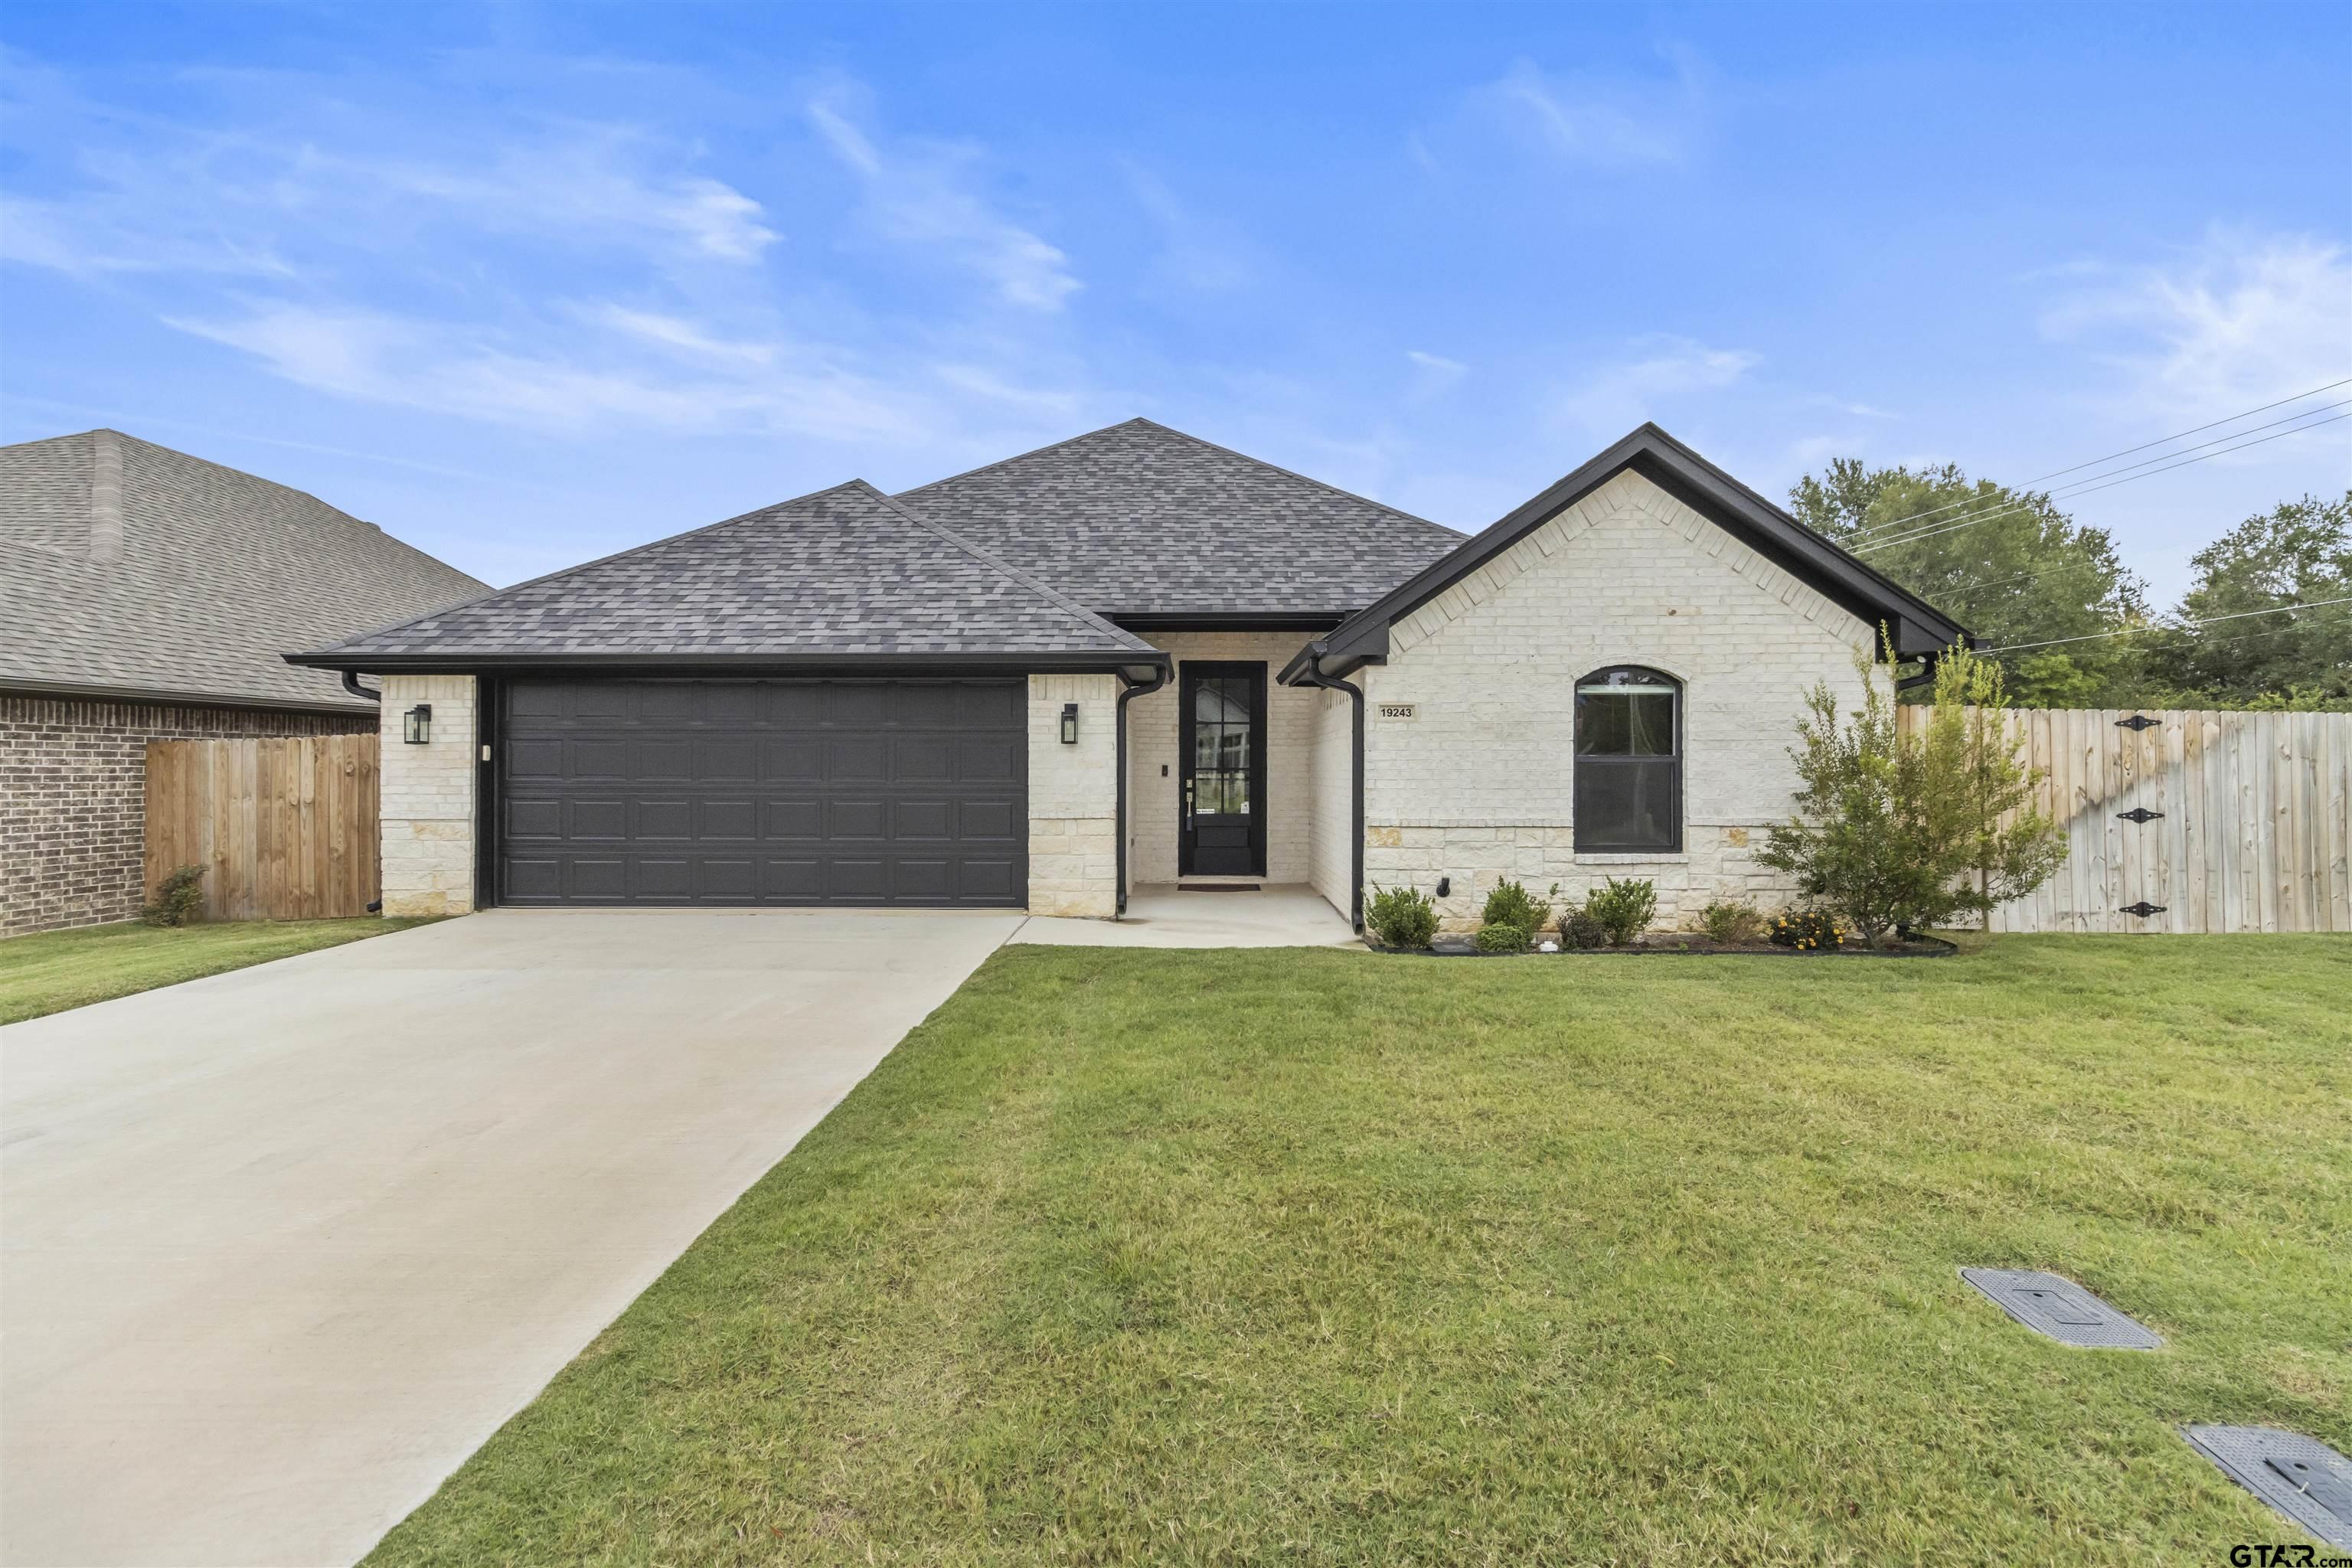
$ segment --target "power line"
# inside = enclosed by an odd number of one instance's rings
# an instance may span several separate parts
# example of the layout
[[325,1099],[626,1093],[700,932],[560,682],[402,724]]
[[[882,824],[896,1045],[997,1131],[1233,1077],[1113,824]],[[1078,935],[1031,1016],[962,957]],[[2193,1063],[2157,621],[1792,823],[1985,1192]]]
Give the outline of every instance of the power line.
[[[2351,417],[2352,414],[2340,414],[2288,430],[2229,446],[2195,457],[2188,457],[2145,472],[2110,479],[2106,475],[2093,476],[2107,482],[2088,484],[2083,488],[2063,487],[2070,491],[2067,500],[2149,477],[2314,429]],[[1984,515],[1933,526],[1891,538],[1878,539],[1851,548],[1859,556],[1891,545],[1938,536],[2034,508],[2053,498],[2045,496]]]
[[[2282,425],[2288,425],[2333,409],[2352,406],[2352,399],[2347,399],[2305,410],[2300,410],[2294,415],[2232,433],[2193,447],[2179,449],[2087,477],[2082,480],[2073,481],[2038,498],[2030,491],[2025,493],[2025,499],[2006,504],[2006,511],[2011,512],[2032,508],[2041,501],[2064,499],[2108,487],[2095,482],[2099,480],[2113,479],[2123,482],[2116,477],[2127,474],[2134,468],[2143,468],[2175,458],[2186,458],[2189,454],[2241,439],[2263,430],[2272,429]],[[1857,540],[1874,543],[1885,542],[1875,537],[1895,524],[1890,523],[1877,526],[1856,536]],[[2004,512],[1994,512],[1982,517],[1958,520],[1968,521],[1989,521],[1991,516],[2004,515]],[[1925,535],[1933,530],[1921,530],[1914,537]],[[1923,519],[1934,514],[1922,512],[1916,516]],[[2311,428],[2315,426],[2303,426],[2302,428]],[[2294,434],[2291,429],[2283,434]],[[2240,448],[2232,447],[2225,449],[2233,450]],[[1937,528],[1941,529],[1945,524],[1937,524]],[[2328,422],[2322,420],[2315,424],[2324,424]],[[1951,504],[1962,505],[1965,501]],[[1948,523],[1956,520],[1945,520]]]
[[2176,621],[2168,624],[2153,622],[2111,631],[2004,647],[1986,651],[1994,655],[2161,630],[2183,630],[2258,616],[2316,608],[2352,603],[2352,595],[2337,598],[2276,606],[2192,620]]
[[[2252,415],[2319,395],[2352,384],[2352,376],[2336,382],[2192,428],[2054,471],[2027,481],[2019,489],[2027,489],[2033,485],[2128,455],[2134,452],[2168,444],[2190,435],[2224,425],[2233,424]],[[1905,522],[1917,521],[1969,504],[1969,497],[1924,511],[1874,524],[1860,531],[1858,535],[1864,536],[1898,526]],[[2252,429],[2236,433],[2240,435],[2252,434]],[[2271,427],[2266,425],[2252,428],[2260,429]],[[2283,419],[2270,424],[2285,423]],[[2300,414],[2288,418],[2302,417]],[[2326,406],[2342,406],[2338,404]],[[2310,410],[2304,413],[2317,412]]]

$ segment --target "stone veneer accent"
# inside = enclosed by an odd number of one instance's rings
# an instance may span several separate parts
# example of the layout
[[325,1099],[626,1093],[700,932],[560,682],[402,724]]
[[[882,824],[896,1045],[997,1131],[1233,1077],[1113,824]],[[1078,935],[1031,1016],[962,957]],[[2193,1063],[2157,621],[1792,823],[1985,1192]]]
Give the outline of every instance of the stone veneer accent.
[[[383,690],[380,763],[383,911],[389,916],[460,915],[473,910],[476,867],[477,682],[471,675],[385,675],[380,680]],[[429,743],[415,746],[404,743],[404,714],[420,702],[433,708]]]
[[360,733],[375,727],[375,715],[207,707],[0,694],[0,934],[12,935],[133,919],[144,900],[145,752],[148,741]]
[[[1116,723],[1117,677],[1108,674],[1030,675],[1028,699],[1029,777],[1028,908],[1033,914],[1113,918],[1117,912]],[[1079,706],[1079,739],[1076,745],[1064,745],[1059,739],[1062,706],[1075,700]]]
[[[1556,880],[1568,899],[1581,898],[1612,874],[1656,881],[1661,926],[1686,924],[1713,899],[1743,898],[1770,908],[1795,889],[1753,860],[1769,826],[1789,813],[1796,777],[1787,753],[1808,688],[1825,679],[1845,705],[1859,698],[1853,652],[1872,646],[1873,629],[1653,484],[1630,471],[1614,479],[1391,627],[1390,663],[1360,671],[1368,696],[1366,883],[1433,889],[1441,875],[1452,878],[1453,895],[1439,905],[1445,929],[1475,928],[1485,894],[1499,879],[1517,877],[1540,895]],[[1684,853],[1653,857],[1577,856],[1571,845],[1573,685],[1584,674],[1612,664],[1646,664],[1684,681]],[[1381,720],[1378,703],[1416,703],[1414,720]],[[1334,698],[1326,717],[1344,724],[1344,700]],[[1344,888],[1346,868],[1322,868]]]
[[1297,884],[1309,880],[1312,806],[1311,747],[1319,696],[1314,689],[1280,687],[1274,678],[1313,634],[1296,631],[1154,633],[1148,638],[1177,660],[1165,688],[1129,701],[1129,885],[1174,883],[1179,878],[1180,733],[1179,693],[1182,663],[1188,660],[1263,663],[1267,666],[1267,863],[1263,880],[1271,884]]

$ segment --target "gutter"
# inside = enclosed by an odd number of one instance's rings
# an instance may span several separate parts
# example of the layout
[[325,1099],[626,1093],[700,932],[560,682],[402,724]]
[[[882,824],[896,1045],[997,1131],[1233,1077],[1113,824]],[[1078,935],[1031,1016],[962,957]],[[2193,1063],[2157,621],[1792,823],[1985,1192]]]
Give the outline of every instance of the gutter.
[[1319,640],[1309,644],[1297,661],[1284,671],[1285,683],[1307,686],[1346,693],[1351,700],[1351,894],[1350,917],[1353,929],[1360,933],[1364,927],[1364,844],[1366,829],[1365,776],[1365,698],[1361,688],[1324,673],[1319,665],[1328,651],[1328,643]]
[[369,689],[360,684],[357,671],[348,669],[341,671],[341,684],[344,689],[362,699],[381,703],[382,694],[380,690]]
[[1128,704],[1133,698],[1163,689],[1171,676],[1168,665],[1155,667],[1149,679],[1138,680],[1122,670],[1118,672],[1121,686],[1116,703],[1115,728],[1116,769],[1115,918],[1123,915],[1129,900],[1127,879],[1129,798]]

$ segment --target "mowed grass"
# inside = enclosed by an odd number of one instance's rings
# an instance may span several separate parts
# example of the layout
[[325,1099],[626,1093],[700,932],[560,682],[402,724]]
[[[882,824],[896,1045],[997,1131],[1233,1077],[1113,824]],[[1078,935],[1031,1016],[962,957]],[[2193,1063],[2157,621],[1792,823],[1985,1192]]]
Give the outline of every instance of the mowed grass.
[[160,929],[131,922],[27,935],[0,941],[0,1025],[15,1022],[406,928],[420,921],[367,918],[286,921],[229,921]]
[[[2175,1431],[2189,1421],[2279,1424],[2352,1449],[2352,941],[2279,938],[2007,938],[1954,960],[1570,959],[1454,963],[1312,951],[1189,952],[1004,949],[369,1560],[377,1563],[2220,1563],[2232,1542],[2297,1540],[2294,1530],[2195,1458]],[[2056,1269],[2106,1295],[2168,1339],[2156,1354],[2072,1352],[2011,1323],[1956,1276],[1969,1264]]]

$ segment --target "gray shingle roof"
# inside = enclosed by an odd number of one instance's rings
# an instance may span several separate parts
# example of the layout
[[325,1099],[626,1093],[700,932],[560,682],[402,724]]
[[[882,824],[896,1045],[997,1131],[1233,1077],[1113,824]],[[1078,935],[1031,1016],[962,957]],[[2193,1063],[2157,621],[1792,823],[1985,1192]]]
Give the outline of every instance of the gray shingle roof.
[[320,658],[400,659],[531,655],[688,658],[1141,654],[1140,664],[1160,657],[1146,643],[860,480],[803,497],[526,583],[463,605],[320,650]]
[[1465,542],[1459,532],[1139,418],[903,492],[900,497],[972,541],[1104,615],[1341,614],[1366,605]]
[[373,711],[372,705],[350,697],[331,672],[289,668],[278,656],[285,648],[313,646],[485,593],[487,585],[301,491],[108,429],[0,447],[0,686]]

